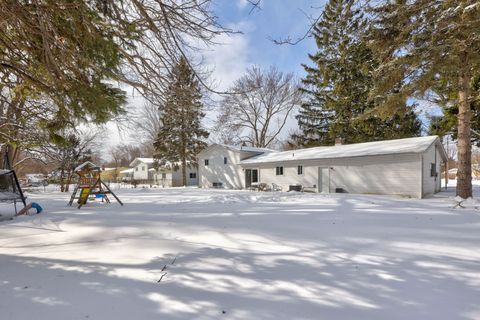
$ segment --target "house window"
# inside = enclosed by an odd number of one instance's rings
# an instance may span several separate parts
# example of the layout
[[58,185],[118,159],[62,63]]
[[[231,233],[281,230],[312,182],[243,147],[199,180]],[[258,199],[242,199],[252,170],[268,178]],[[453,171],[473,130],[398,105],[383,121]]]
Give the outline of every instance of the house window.
[[224,164],[227,164],[228,162],[228,161],[227,157],[224,157]]
[[137,168],[136,166],[135,171],[138,171],[138,167]]
[[431,177],[435,177],[437,176],[436,167],[435,163],[431,163],[430,173]]
[[276,167],[276,175],[283,175],[283,166],[278,166],[280,167]]
[[145,166],[142,166],[142,171],[145,171]]
[[190,175],[190,179],[196,179],[196,173],[194,172],[192,172],[188,175]]
[[299,165],[297,168],[297,173],[298,175],[302,175],[303,173],[303,166]]
[[204,165],[207,166],[209,165],[209,160],[207,159],[204,160]]

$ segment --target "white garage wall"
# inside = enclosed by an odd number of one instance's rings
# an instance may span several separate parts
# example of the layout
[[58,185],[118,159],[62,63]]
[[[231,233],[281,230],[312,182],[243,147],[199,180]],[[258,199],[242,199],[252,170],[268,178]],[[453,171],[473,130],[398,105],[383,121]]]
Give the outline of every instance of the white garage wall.
[[[434,144],[428,148],[426,152],[422,154],[423,160],[423,196],[433,195],[436,192],[440,191],[441,187],[441,162],[442,160],[440,152],[435,146]],[[432,162],[436,164],[436,168],[437,176],[432,177],[430,170]]]

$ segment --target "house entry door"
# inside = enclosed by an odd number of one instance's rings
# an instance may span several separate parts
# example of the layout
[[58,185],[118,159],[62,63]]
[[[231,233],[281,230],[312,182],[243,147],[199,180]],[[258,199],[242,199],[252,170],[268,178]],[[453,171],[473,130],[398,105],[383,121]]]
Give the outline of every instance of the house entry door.
[[330,168],[326,167],[319,167],[318,170],[318,192],[323,193],[330,193]]
[[258,179],[258,169],[246,169],[245,172],[245,182],[246,188],[250,188],[252,185],[253,184],[257,184],[259,180]]

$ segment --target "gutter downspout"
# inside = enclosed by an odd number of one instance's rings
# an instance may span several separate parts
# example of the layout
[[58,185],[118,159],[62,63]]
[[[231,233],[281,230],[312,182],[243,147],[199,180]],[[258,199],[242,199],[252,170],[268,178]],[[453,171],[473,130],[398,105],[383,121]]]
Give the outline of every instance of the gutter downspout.
[[423,191],[423,186],[424,166],[424,161],[423,156],[424,155],[420,154],[420,164],[421,168],[420,183],[420,197],[418,198],[422,199],[424,194]]

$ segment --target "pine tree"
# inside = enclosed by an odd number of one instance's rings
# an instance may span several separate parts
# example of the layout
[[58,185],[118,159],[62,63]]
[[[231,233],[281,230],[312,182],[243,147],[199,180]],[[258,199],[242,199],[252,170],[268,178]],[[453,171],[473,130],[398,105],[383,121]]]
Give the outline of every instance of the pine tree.
[[294,136],[296,143],[305,146],[325,145],[332,144],[335,138],[341,137],[345,143],[352,143],[415,136],[420,135],[420,124],[414,112],[404,104],[404,110],[392,115],[387,119],[379,119],[374,115],[364,113],[372,107],[373,103],[368,96],[374,84],[372,74],[377,64],[372,50],[361,41],[360,33],[366,23],[359,10],[354,5],[356,1],[352,0],[330,0],[325,7],[322,18],[314,28],[313,33],[318,49],[317,53],[308,57],[315,63],[313,67],[304,65],[307,75],[303,82],[304,86],[302,90],[307,94],[307,99],[296,117],[301,133]]
[[165,95],[165,102],[160,110],[162,126],[159,131],[156,139],[154,145],[155,152],[154,157],[157,163],[163,163],[170,162],[175,169],[179,167],[178,162],[182,170],[183,178],[183,185],[187,185],[187,166],[197,166],[196,156],[207,144],[202,140],[209,136],[208,132],[202,128],[201,121],[205,115],[203,111],[202,96],[199,84],[192,70],[185,59],[181,58],[177,65],[172,69],[170,82]]
[[[459,109],[457,104],[452,105],[447,102],[443,106],[443,115],[439,116],[435,116],[431,118],[429,129],[429,134],[442,136],[451,135],[454,140],[457,140],[457,127],[458,123],[457,118]],[[470,101],[471,115],[471,129],[475,134],[471,136],[471,144],[480,147],[480,95],[476,95],[476,97]],[[477,75],[472,82],[470,89],[472,93],[479,92],[480,94],[480,75]]]
[[421,97],[435,93],[449,97],[450,103],[458,106],[457,124],[458,130],[458,156],[457,195],[463,198],[472,197],[471,168],[471,102],[479,92],[472,92],[470,85],[474,76],[474,71],[480,69],[480,19],[480,3],[476,0],[395,0],[372,8],[372,20],[369,32],[373,49],[381,58],[382,63],[376,74],[377,84],[373,96],[384,98],[380,106],[381,112],[395,112],[399,102],[407,97]]

